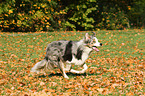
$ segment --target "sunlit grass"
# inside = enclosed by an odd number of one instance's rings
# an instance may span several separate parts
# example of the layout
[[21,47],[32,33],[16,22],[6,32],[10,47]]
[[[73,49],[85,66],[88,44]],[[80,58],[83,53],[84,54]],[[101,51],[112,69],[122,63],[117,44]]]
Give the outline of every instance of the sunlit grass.
[[50,33],[45,32],[39,33],[0,33],[0,87],[1,95],[23,94],[36,95],[42,94],[49,95],[93,95],[91,96],[98,95],[116,95],[114,94],[123,95],[145,95],[145,82],[143,81],[145,68],[144,64],[145,58],[144,53],[145,55],[145,30],[124,30],[112,31],[97,31],[96,36],[99,40],[99,41],[103,43],[103,46],[98,48],[101,51],[97,52],[92,51],[92,53],[86,62],[88,64],[89,68],[85,74],[79,75],[67,73],[70,78],[69,80],[64,79],[59,70],[46,72],[46,74],[43,73],[33,76],[30,74],[30,70],[35,64],[37,62],[43,59],[45,55],[45,51],[48,43],[58,40],[78,40],[82,39],[86,32],[54,32]]

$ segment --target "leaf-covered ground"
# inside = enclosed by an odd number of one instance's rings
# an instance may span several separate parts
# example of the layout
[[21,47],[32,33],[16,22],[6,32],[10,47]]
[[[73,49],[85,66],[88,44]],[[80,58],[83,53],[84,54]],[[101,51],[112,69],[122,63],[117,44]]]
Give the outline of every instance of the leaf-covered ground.
[[[78,75],[76,74],[68,73],[69,79],[64,79],[59,70],[48,70],[44,72],[43,71],[39,74],[31,75],[30,70],[35,64],[37,62],[43,59],[45,55],[45,51],[47,44],[53,41],[64,39],[67,40],[80,40],[84,36],[85,32],[56,32],[48,33],[44,32],[38,33],[0,33],[0,95],[13,96],[21,95],[28,96],[49,96],[47,95],[54,96],[58,95],[63,96],[71,96],[75,95],[80,96],[87,95],[85,96],[110,95],[145,95],[145,35],[145,30],[121,30],[123,31],[117,30],[119,31],[100,31],[96,32],[98,40],[103,43],[103,46],[99,48],[100,52],[92,52],[92,53],[86,62],[89,68],[85,74]],[[76,66],[73,67],[80,69]]]

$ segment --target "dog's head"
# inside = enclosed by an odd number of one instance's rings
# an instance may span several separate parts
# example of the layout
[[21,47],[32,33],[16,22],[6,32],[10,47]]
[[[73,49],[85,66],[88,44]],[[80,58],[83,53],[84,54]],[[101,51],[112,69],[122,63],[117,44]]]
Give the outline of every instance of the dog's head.
[[85,46],[86,46],[96,51],[99,51],[97,47],[100,46],[102,46],[102,43],[99,43],[97,37],[96,39],[96,35],[95,32],[92,32],[92,35],[88,35],[90,34],[86,33],[84,39]]

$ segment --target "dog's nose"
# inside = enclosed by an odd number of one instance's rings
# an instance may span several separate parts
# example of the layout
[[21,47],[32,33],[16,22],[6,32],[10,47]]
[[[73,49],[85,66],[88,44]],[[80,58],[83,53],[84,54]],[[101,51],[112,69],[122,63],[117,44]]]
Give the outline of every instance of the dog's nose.
[[100,46],[102,46],[102,43],[100,43]]

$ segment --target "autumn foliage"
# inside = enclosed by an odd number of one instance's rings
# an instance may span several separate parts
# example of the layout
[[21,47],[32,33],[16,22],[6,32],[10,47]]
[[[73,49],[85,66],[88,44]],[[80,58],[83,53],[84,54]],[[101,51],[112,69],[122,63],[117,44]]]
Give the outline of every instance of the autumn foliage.
[[[13,96],[19,95],[30,96],[54,96],[58,95],[63,96],[81,96],[86,95],[84,96],[111,95],[127,95],[131,96],[136,95],[145,95],[145,80],[144,82],[145,74],[145,55],[144,57],[145,51],[144,49],[145,45],[145,30],[126,30],[122,31],[102,31],[96,32],[98,37],[99,41],[103,43],[103,46],[99,48],[100,52],[93,52],[86,62],[89,67],[86,74],[76,75],[78,74],[67,73],[71,79],[64,79],[63,77],[58,69],[54,70],[48,70],[44,71],[42,70],[40,74],[31,74],[30,69],[39,61],[43,59],[45,55],[45,51],[47,44],[53,41],[62,39],[71,40],[79,40],[84,36],[85,32],[59,32],[47,33],[43,32],[39,33],[0,33],[0,91],[0,95]],[[76,66],[73,66],[74,69],[81,69]]]
[[30,32],[47,31],[61,31],[68,30],[66,31],[78,30],[82,31],[91,30],[110,29],[108,30],[121,29],[136,28],[140,28],[144,27],[145,17],[144,13],[145,13],[144,9],[145,1],[143,0],[90,0],[3,0],[1,1],[0,2],[0,31],[7,32]]

